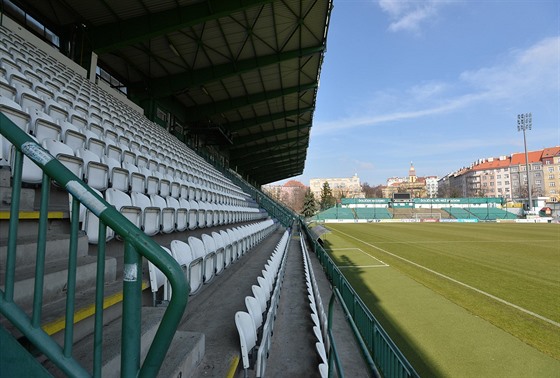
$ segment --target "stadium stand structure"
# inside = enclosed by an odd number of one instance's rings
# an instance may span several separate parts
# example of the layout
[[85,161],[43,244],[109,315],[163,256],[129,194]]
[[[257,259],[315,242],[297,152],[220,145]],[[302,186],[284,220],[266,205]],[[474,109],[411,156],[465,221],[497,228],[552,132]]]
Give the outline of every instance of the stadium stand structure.
[[[81,68],[40,42],[2,13],[0,32],[0,120],[2,207],[0,243],[0,342],[2,346],[0,369],[9,375],[30,376],[119,376],[208,376],[207,366],[213,366],[220,377],[237,366],[227,358],[239,352],[239,339],[231,344],[237,296],[231,291],[248,285],[245,277],[259,271],[259,260],[270,258],[257,282],[273,297],[282,281],[273,245],[279,240],[288,247],[294,214],[272,201],[253,185],[288,176],[299,170],[303,160],[285,163],[279,155],[264,166],[247,165],[256,155],[230,155],[231,160],[246,164],[241,173],[227,169],[216,155],[187,147],[182,133],[179,138],[141,114],[143,110],[102,83],[94,84]],[[310,2],[302,9],[311,19],[305,28],[315,34],[317,46],[263,59],[282,65],[282,59],[303,59],[302,65],[317,71],[307,76],[317,80],[331,4]],[[235,12],[243,14],[252,6],[274,12],[269,2],[249,2],[239,10],[225,1],[220,11],[205,18],[197,13],[199,23],[228,17]],[[317,337],[312,328],[294,329],[274,335],[281,346],[295,334],[305,343]],[[306,360],[312,372],[326,374],[330,349],[317,357],[315,348],[308,349],[316,357]],[[281,134],[271,129],[257,135],[245,134],[239,146],[252,151],[255,141]],[[258,123],[298,116],[298,124],[310,114],[311,110],[297,111],[262,116]],[[300,93],[296,97],[314,104],[316,83],[276,93],[277,96],[311,91],[310,102]],[[275,342],[266,341],[273,325],[264,323],[260,370]],[[33,5],[23,1],[36,16],[44,12],[46,21],[55,1]],[[348,374],[358,376],[368,374],[359,357],[346,365]],[[286,137],[306,148],[305,127],[298,126],[298,137]],[[267,364],[272,374],[287,370],[281,362]],[[303,292],[285,284],[289,300]],[[255,151],[272,155],[276,142]],[[82,2],[68,2],[63,9],[79,8]],[[255,103],[274,97],[269,93],[254,99]],[[239,133],[248,120],[236,120]],[[303,16],[297,19],[296,30],[303,27]],[[249,300],[246,304],[250,313],[256,302]],[[121,15],[122,28],[131,27]],[[348,343],[349,355],[357,347]],[[302,362],[297,371],[307,370]],[[338,323],[344,329],[344,315]],[[284,263],[290,250],[284,250]],[[180,11],[195,10],[187,6]]]
[[358,219],[389,219],[393,217],[391,215],[386,208],[365,208],[357,207],[354,209],[355,211]]

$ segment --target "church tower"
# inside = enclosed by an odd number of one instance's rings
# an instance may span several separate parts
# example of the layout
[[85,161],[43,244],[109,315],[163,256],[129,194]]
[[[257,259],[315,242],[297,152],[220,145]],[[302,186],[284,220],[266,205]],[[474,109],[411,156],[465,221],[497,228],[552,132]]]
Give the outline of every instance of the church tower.
[[412,162],[411,161],[411,165],[409,171],[409,183],[415,183],[417,180],[416,172]]

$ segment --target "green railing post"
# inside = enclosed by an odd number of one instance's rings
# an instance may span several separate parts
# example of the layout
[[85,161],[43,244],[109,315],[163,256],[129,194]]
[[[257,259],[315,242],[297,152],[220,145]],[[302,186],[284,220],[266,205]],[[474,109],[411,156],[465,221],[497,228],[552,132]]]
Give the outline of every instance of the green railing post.
[[15,275],[16,253],[18,234],[19,209],[20,197],[20,192],[22,176],[23,158],[23,154],[17,149],[14,157],[13,178],[12,197],[11,199],[10,214],[15,215],[10,217],[9,224],[8,241],[6,262],[5,285],[4,283],[5,290],[4,297],[7,302],[12,302],[13,300]]
[[101,221],[99,221],[98,240],[99,240],[97,256],[96,295],[95,303],[94,334],[94,351],[93,376],[97,378],[102,376],[102,349],[103,327],[103,311],[104,297],[105,271],[106,241],[106,225]]
[[78,241],[79,212],[80,204],[78,200],[73,196],[71,204],[71,224],[69,250],[67,288],[65,329],[64,338],[64,355],[66,358],[70,358],[72,354],[73,340],[73,333],[75,309],[76,280],[77,276],[77,263]]
[[142,271],[141,258],[134,248],[130,243],[126,242],[125,245],[123,275],[123,295],[124,297],[122,319],[121,377],[131,377],[136,375],[140,366],[141,324],[141,277]]
[[40,211],[39,218],[38,235],[35,272],[34,292],[32,321],[32,326],[36,328],[40,327],[43,299],[44,273],[46,249],[46,240],[48,220],[48,207],[50,187],[50,178],[45,174],[43,174],[41,190]]

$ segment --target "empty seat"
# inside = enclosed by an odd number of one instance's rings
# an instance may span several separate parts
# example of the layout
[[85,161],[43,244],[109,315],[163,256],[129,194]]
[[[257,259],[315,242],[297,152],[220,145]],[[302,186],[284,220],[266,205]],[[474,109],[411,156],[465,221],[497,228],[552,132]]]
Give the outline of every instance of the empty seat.
[[160,219],[160,228],[162,232],[166,233],[170,233],[175,231],[175,219],[176,217],[175,212],[175,208],[168,206],[166,201],[162,196],[152,194],[150,197],[151,202],[154,207],[160,208],[161,212]]
[[81,148],[76,151],[76,156],[82,159],[83,163],[83,180],[90,186],[101,191],[105,191],[108,187],[109,169],[107,165],[101,162],[100,157],[88,150],[83,148]]
[[[253,320],[250,314],[242,311],[238,311],[235,315],[235,323],[239,334],[240,342],[240,348],[244,370],[246,371],[251,367],[249,357],[251,354],[251,352],[256,345],[257,335]],[[248,372],[245,372],[246,377]]]
[[190,286],[190,295],[194,294],[202,287],[203,281],[203,268],[204,266],[203,257],[196,257],[193,255],[191,247],[187,243],[177,240],[173,240],[170,245],[173,256],[182,268],[186,276]]
[[62,142],[58,140],[52,139],[46,139],[42,141],[43,147],[51,153],[55,157],[75,175],[80,178],[82,177],[82,169],[83,163],[82,159],[75,156],[73,149]]
[[221,234],[213,231],[211,235],[214,240],[216,257],[216,275],[218,275],[222,272],[226,265],[225,262],[225,246],[224,241]]
[[142,224],[141,222],[142,208],[133,205],[131,197],[127,194],[119,190],[112,188],[108,188],[105,193],[106,198],[107,202],[114,206],[117,210],[136,226],[140,228]]
[[[153,294],[153,301],[154,307],[157,303],[157,293],[163,286],[163,290],[161,302],[168,302],[171,298],[171,287],[166,277],[152,262],[148,261],[148,265],[150,284],[151,290]],[[172,256],[172,252],[167,248],[162,246],[162,249]]]
[[[82,229],[86,234],[88,238],[88,242],[91,244],[99,244],[99,218],[88,209],[85,208],[85,206],[81,205],[80,208],[84,213],[84,217],[82,223]],[[106,241],[112,239],[114,236],[114,231],[108,227],[106,230]],[[112,203],[108,198],[106,192],[106,199],[110,204],[115,205],[115,196],[110,195]],[[126,201],[121,203],[117,199],[116,204],[123,206],[128,206],[130,205],[125,205]],[[95,192],[101,197],[103,198],[103,195],[97,189],[91,189]],[[131,198],[128,198],[129,203]]]
[[261,326],[263,322],[263,318],[261,310],[261,306],[256,298],[251,296],[247,296],[246,298],[245,296],[245,304],[248,312],[253,320],[255,327],[257,331]]
[[141,217],[142,221],[141,220],[142,229],[147,235],[152,236],[157,234],[160,230],[160,223],[161,209],[153,205],[149,197],[141,193],[135,192],[131,192],[132,205],[139,207],[142,211]]
[[[188,207],[181,207],[181,203],[173,197],[166,197],[167,206],[175,209],[175,229],[180,232],[186,230],[188,226]],[[188,203],[185,204],[188,206]]]
[[215,253],[210,254],[212,255],[207,255],[205,246],[202,240],[192,236],[188,238],[188,243],[191,248],[192,253],[194,258],[203,258],[204,264],[204,269],[203,267],[204,275],[204,283],[211,281],[214,276],[215,268]]
[[108,182],[110,186],[116,189],[126,192],[129,188],[129,173],[126,169],[122,168],[121,163],[116,160],[106,156],[101,156],[101,162],[108,166]]
[[222,239],[224,250],[224,262],[225,266],[224,267],[226,268],[231,264],[232,260],[232,242],[231,242],[229,233],[224,230],[221,230],[220,233]]

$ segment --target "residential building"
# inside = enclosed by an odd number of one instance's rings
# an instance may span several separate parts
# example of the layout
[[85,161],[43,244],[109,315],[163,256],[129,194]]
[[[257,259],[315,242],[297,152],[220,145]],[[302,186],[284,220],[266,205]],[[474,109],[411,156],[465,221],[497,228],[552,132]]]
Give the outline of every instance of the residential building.
[[416,198],[435,197],[438,192],[438,180],[437,176],[418,177],[413,163],[411,162],[408,177],[392,177],[387,179],[387,184],[383,189],[383,196],[386,198],[391,198],[396,193],[410,193],[412,198]]
[[528,197],[527,166],[529,167],[529,176],[532,196],[537,197],[541,196],[548,197],[550,202],[557,202],[560,197],[559,193],[560,187],[560,147],[557,146],[528,152],[528,165],[526,162],[525,153],[514,153],[508,156],[493,157],[480,159],[476,161],[467,168],[463,167],[455,172],[449,174],[439,180],[440,196],[491,197],[502,197],[508,199],[522,199]]
[[310,189],[314,194],[315,197],[318,201],[321,197],[321,191],[325,182],[328,182],[330,188],[335,198],[364,198],[364,194],[361,187],[360,180],[357,174],[349,178],[316,178],[310,180]]

